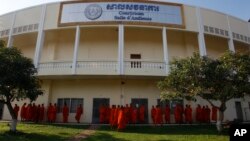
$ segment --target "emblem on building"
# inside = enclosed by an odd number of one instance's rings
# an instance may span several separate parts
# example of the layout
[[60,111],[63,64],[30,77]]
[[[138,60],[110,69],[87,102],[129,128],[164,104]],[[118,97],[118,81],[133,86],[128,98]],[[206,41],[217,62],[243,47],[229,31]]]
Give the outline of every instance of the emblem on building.
[[93,20],[98,19],[102,14],[102,10],[101,6],[100,6],[96,4],[92,4],[88,5],[84,12],[85,15],[88,19]]

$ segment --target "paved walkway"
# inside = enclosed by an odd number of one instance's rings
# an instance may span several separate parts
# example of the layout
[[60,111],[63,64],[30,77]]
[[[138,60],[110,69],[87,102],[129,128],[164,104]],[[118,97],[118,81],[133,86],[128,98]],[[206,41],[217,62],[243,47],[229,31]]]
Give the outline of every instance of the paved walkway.
[[99,126],[100,125],[92,125],[87,129],[86,129],[77,135],[69,139],[68,141],[81,141],[81,140],[86,138],[89,137],[89,136],[94,134],[97,128],[98,130]]

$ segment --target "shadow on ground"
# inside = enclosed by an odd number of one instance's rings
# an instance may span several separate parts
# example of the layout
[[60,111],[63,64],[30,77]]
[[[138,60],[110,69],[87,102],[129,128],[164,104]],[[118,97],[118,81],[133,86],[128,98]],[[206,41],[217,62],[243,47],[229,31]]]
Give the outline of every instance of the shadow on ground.
[[[178,125],[174,126],[159,126],[155,127],[151,126],[129,126],[123,131],[122,132],[126,133],[130,133],[147,134],[166,135],[166,134],[173,135],[217,135],[228,136],[228,130],[224,130],[223,132],[219,134],[216,129],[215,125],[187,125],[183,126],[181,125]],[[97,130],[104,131],[116,131],[109,128],[111,127],[108,126],[103,126]]]
[[12,133],[8,131],[1,133],[0,136],[0,141],[63,141],[66,139],[61,136],[55,135],[42,134],[32,133],[24,133],[22,132]]

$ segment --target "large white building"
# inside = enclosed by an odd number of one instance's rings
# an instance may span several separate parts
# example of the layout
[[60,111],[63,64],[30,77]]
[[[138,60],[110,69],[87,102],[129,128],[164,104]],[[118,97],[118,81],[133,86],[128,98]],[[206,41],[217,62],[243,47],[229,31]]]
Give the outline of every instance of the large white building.
[[[70,112],[69,121],[74,123],[75,109],[77,104],[82,103],[84,110],[84,114],[80,122],[95,123],[98,121],[98,108],[100,103],[114,104],[124,105],[128,103],[139,104],[145,104],[149,112],[152,105],[159,104],[160,92],[156,85],[157,82],[162,79],[168,74],[169,68],[168,64],[174,58],[181,58],[190,56],[195,52],[215,58],[219,56],[227,50],[238,52],[250,51],[250,23],[229,15],[207,9],[181,4],[137,0],[115,1],[106,0],[100,1],[93,1],[83,0],[74,2],[51,3],[32,7],[16,11],[0,16],[0,39],[6,41],[8,46],[15,46],[21,50],[25,56],[32,58],[38,70],[38,77],[43,80],[42,87],[45,92],[43,96],[40,96],[36,102],[38,104],[44,103],[46,107],[50,103],[56,103],[61,106],[66,101],[70,106]],[[241,119],[245,121],[250,119],[250,111],[249,113],[250,100],[249,96],[242,99],[233,99],[227,103],[227,109],[225,112],[225,120]],[[8,120],[10,117],[7,107],[0,105],[0,119]],[[194,110],[196,104],[209,105],[204,99],[198,99],[196,103],[184,100],[184,104],[191,104]],[[57,115],[57,122],[62,121],[62,114],[60,111]],[[150,112],[146,114],[149,123],[152,122]],[[19,106],[28,101],[18,102]],[[173,108],[175,101],[169,102]],[[170,122],[174,122],[172,113]]]

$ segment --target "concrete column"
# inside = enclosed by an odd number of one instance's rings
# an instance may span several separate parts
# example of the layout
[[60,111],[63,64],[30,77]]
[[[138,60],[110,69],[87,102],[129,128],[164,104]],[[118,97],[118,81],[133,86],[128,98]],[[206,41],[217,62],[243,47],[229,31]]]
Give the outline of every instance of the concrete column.
[[229,34],[228,45],[230,51],[235,52],[235,49],[234,45],[232,33],[230,25],[229,17],[227,14],[228,31]]
[[118,36],[118,73],[121,75],[125,74],[124,73],[124,25],[121,25],[121,24],[117,27],[119,28],[118,31],[119,29],[118,33],[119,31]]
[[198,7],[196,7],[196,14],[198,26],[198,31],[199,29],[198,35],[199,51],[199,52],[201,56],[205,56],[207,55],[206,50],[205,40],[204,35],[204,27],[201,16],[200,8]]
[[72,74],[76,74],[77,61],[78,55],[79,42],[80,38],[80,29],[79,24],[76,28],[75,41],[74,48],[74,52],[72,66]]
[[7,47],[11,47],[13,44],[13,40],[12,36],[15,23],[16,17],[16,12],[13,13],[13,14],[11,27],[9,33],[7,45]]
[[164,57],[165,69],[166,74],[170,73],[169,72],[169,62],[168,51],[167,36],[166,27],[163,27],[162,31],[162,35],[163,47],[163,53]]
[[44,23],[46,14],[46,10],[47,6],[46,4],[42,6],[42,9],[41,16],[39,24],[38,33],[36,45],[34,60],[34,65],[37,69],[39,64],[39,63],[42,50],[44,43],[45,32],[44,31]]

